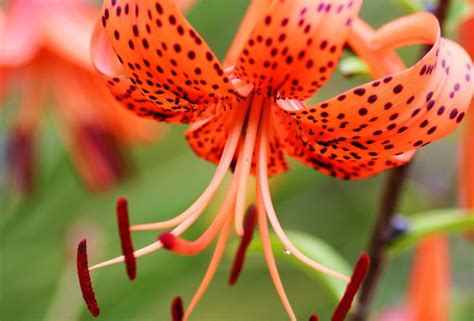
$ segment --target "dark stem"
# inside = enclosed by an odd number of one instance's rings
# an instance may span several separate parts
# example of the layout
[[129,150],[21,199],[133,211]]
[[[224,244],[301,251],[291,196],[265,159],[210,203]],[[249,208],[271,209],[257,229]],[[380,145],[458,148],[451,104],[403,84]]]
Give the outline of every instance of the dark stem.
[[[391,231],[391,223],[396,213],[398,205],[402,195],[412,162],[412,161],[391,171],[387,180],[382,197],[377,219],[371,238],[369,248],[369,255],[371,259],[371,264],[365,281],[362,287],[357,306],[352,317],[352,321],[364,321],[368,320],[369,313],[374,300],[377,288],[387,262],[387,257],[384,249]],[[447,16],[450,0],[440,0],[436,9],[433,13],[437,17],[442,29]],[[431,46],[426,46],[423,51],[422,57],[431,49]]]
[[411,162],[391,171],[385,185],[379,211],[377,216],[377,220],[372,233],[369,249],[369,255],[371,259],[371,264],[365,281],[362,287],[356,310],[352,317],[352,321],[363,321],[367,320],[373,301],[380,278],[384,270],[387,258],[384,252],[384,248],[391,230],[391,222],[394,217],[408,176]]

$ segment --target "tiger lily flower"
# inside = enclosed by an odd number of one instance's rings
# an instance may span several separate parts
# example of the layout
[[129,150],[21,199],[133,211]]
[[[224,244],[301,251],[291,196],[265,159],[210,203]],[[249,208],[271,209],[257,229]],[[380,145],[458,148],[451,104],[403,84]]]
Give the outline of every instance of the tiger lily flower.
[[375,320],[380,321],[446,321],[450,320],[450,280],[449,253],[448,242],[443,236],[434,236],[427,239],[423,240],[417,248],[411,274],[410,282],[405,303],[403,307],[387,310],[380,314]]
[[[460,198],[461,206],[470,211],[474,211],[474,169],[472,165],[474,161],[474,142],[472,138],[474,135],[474,121],[471,110],[469,116],[467,119],[463,135],[462,148],[461,163],[459,167],[460,193],[461,197]],[[460,43],[466,50],[472,59],[474,59],[474,44],[472,40],[474,37],[474,1],[471,1],[471,10],[470,14],[460,25]],[[468,233],[470,237],[474,240],[474,231]],[[471,109],[474,105],[474,99],[471,102]]]
[[[102,73],[115,97],[128,109],[142,117],[173,123],[191,123],[185,137],[196,154],[218,165],[214,176],[206,190],[187,210],[167,221],[130,226],[126,199],[120,199],[116,207],[123,255],[90,267],[87,263],[86,241],[81,242],[78,251],[78,274],[85,301],[94,316],[100,313],[91,284],[89,271],[124,261],[131,280],[136,277],[136,258],[164,248],[182,255],[195,255],[202,252],[217,238],[216,248],[202,283],[184,312],[181,298],[175,301],[172,308],[174,320],[187,320],[210,283],[221,259],[232,228],[242,238],[229,281],[233,285],[242,267],[245,250],[253,233],[254,225],[258,226],[266,260],[275,288],[291,320],[296,318],[280,279],[270,245],[268,221],[288,253],[314,269],[349,282],[346,292],[332,321],[344,320],[356,291],[365,275],[368,259],[364,254],[356,265],[352,279],[310,259],[293,244],[280,224],[271,200],[268,178],[288,170],[285,153],[322,173],[343,179],[361,179],[407,162],[417,149],[450,133],[462,120],[472,95],[471,61],[462,48],[441,36],[438,22],[431,14],[423,13],[398,19],[374,30],[357,16],[363,1],[258,0],[252,1],[223,67],[204,41],[170,0],[105,0],[103,14],[96,28],[93,43],[93,57],[97,69]],[[376,80],[345,92],[326,101],[310,106],[304,102],[329,80],[346,45],[367,62]],[[194,242],[180,237],[201,215],[209,204],[230,168],[234,174],[221,208],[209,228]],[[433,48],[414,66],[407,68],[395,52],[397,48],[416,44],[430,44]],[[130,231],[167,231],[162,233],[156,242],[136,251],[133,247]],[[256,176],[256,209],[245,214],[245,203],[250,175]]]
[[0,105],[6,115],[6,107],[2,107],[9,93],[13,97],[19,97],[12,114],[10,125],[7,152],[12,181],[21,192],[29,192],[33,189],[37,134],[51,96],[53,103],[55,116],[63,139],[82,178],[93,191],[101,191],[109,187],[123,177],[126,171],[126,165],[121,146],[151,140],[157,133],[153,126],[133,117],[118,108],[113,108],[117,103],[95,71],[90,60],[90,39],[99,11],[93,4],[83,0],[58,1],[54,0],[10,0],[5,2],[0,20]]

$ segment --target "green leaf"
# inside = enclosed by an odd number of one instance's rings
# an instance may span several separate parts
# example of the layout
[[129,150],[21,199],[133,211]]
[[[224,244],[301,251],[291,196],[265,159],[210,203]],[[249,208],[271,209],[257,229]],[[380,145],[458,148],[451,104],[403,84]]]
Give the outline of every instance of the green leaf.
[[[349,276],[351,272],[350,264],[334,249],[324,241],[306,233],[295,231],[288,231],[287,234],[296,247],[303,253],[313,260],[321,263],[334,270]],[[286,254],[283,246],[279,239],[274,234],[270,234],[271,242],[273,252],[277,259],[282,259],[300,269],[310,277],[318,282],[325,287],[331,297],[334,301],[338,301],[344,292],[346,285],[344,281],[324,274],[314,270],[302,263],[290,254]],[[263,251],[260,239],[256,237],[249,248],[249,254],[258,254],[263,255]]]
[[425,10],[425,2],[427,1],[419,0],[395,0],[394,2],[407,13],[411,13],[410,14],[419,12]]
[[408,232],[397,238],[388,245],[388,253],[391,255],[397,255],[406,250],[414,246],[422,239],[428,236],[438,234],[447,234],[458,233],[470,230],[474,230],[474,215],[470,215],[464,211],[457,209],[443,209],[415,215],[409,218],[409,225],[410,227]]
[[339,69],[342,74],[347,77],[357,76],[364,75],[369,75],[370,71],[368,65],[358,57],[352,55],[344,58],[340,61],[339,65]]

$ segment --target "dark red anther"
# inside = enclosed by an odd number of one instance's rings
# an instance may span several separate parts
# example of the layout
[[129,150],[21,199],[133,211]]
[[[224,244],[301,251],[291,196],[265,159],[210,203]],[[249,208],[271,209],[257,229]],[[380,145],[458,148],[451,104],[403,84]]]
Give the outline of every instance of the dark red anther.
[[122,152],[118,141],[110,130],[103,127],[95,123],[86,123],[81,125],[75,133],[75,139],[73,142],[76,146],[74,147],[80,151],[78,162],[84,163],[80,168],[87,171],[87,175],[83,173],[83,175],[90,187],[97,192],[101,192],[106,190],[124,178],[128,172],[128,165],[127,160]]
[[355,296],[367,274],[370,263],[369,256],[364,252],[359,258],[355,266],[351,279],[347,286],[344,294],[341,300],[335,310],[332,317],[331,321],[344,321],[347,314],[348,313]]
[[162,233],[159,237],[159,239],[163,245],[164,248],[171,251],[175,243],[176,236],[169,232],[164,232],[166,233]]
[[100,309],[96,300],[94,291],[93,290],[89,270],[88,264],[87,247],[87,241],[84,239],[79,243],[77,251],[77,272],[81,290],[83,297],[88,309],[92,315],[96,317],[100,314]]
[[183,300],[182,299],[179,295],[178,297],[175,297],[172,303],[171,310],[172,317],[172,321],[182,321],[184,316]]
[[317,315],[316,314],[312,314],[314,315],[311,315],[309,321],[319,321],[319,319]]
[[7,147],[8,151],[7,152],[8,162],[12,179],[19,191],[26,194],[32,192],[34,184],[34,164],[35,158],[34,141],[33,136],[31,131],[23,129],[15,129],[10,136]]
[[129,217],[127,201],[124,197],[118,199],[116,206],[116,211],[119,233],[120,238],[121,242],[121,247],[122,253],[125,258],[126,271],[130,280],[134,280],[136,277],[136,259],[134,253],[134,249],[130,231]]
[[257,211],[255,206],[251,205],[247,210],[246,219],[245,221],[244,232],[232,266],[231,273],[228,280],[229,285],[234,285],[237,281],[242,269],[245,262],[245,257],[246,251],[253,237],[254,232],[255,228],[257,215]]

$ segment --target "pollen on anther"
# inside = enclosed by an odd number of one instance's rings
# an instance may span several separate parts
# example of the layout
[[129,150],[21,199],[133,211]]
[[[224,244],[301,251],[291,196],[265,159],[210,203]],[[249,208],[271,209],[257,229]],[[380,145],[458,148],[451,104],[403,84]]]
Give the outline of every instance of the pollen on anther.
[[127,200],[124,198],[119,198],[116,205],[116,211],[119,233],[120,238],[121,242],[121,249],[125,259],[126,270],[130,280],[134,280],[136,277],[136,259],[134,253],[134,249],[132,240],[130,232],[130,228],[128,208]]
[[345,318],[351,306],[355,296],[365,278],[369,268],[370,262],[369,256],[364,252],[359,258],[356,264],[351,277],[351,280],[347,286],[344,294],[333,314],[331,321],[344,321]]
[[84,238],[79,244],[77,250],[77,272],[80,286],[83,297],[88,309],[93,316],[98,316],[100,313],[100,309],[96,300],[94,291],[93,290],[89,270],[88,264],[87,247],[87,242]]
[[237,281],[243,267],[245,261],[245,257],[246,251],[253,237],[254,232],[256,223],[257,211],[255,206],[251,205],[247,211],[245,224],[244,228],[244,232],[232,266],[231,273],[228,280],[228,285],[234,285]]
[[160,242],[164,245],[162,246],[170,251],[173,247],[175,242],[176,236],[169,232],[164,232],[166,233],[162,233],[159,237]]
[[180,296],[176,296],[178,297],[175,297],[172,303],[171,307],[172,321],[182,321],[184,316],[184,311],[182,298]]

